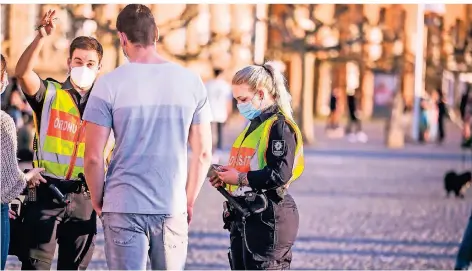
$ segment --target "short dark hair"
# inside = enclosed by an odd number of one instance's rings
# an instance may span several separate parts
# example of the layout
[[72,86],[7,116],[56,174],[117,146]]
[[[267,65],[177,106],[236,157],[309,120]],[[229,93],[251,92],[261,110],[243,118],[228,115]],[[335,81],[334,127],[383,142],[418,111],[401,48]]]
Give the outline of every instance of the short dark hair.
[[157,39],[157,26],[151,11],[147,6],[140,4],[128,4],[119,14],[117,18],[116,25],[116,29],[120,32],[124,33],[127,37],[130,42],[134,44],[138,44],[144,46],[148,46],[153,44]]
[[1,56],[1,73],[3,74],[5,72],[7,63],[6,64],[6,60],[3,55],[2,53]]
[[69,58],[71,58],[72,60],[73,53],[76,49],[89,50],[94,50],[98,53],[99,62],[101,62],[103,55],[103,48],[99,41],[96,39],[92,37],[84,36],[79,36],[74,39],[70,45],[69,52]]
[[214,77],[218,77],[219,75],[223,73],[223,70],[218,68],[214,68],[216,69],[213,69]]

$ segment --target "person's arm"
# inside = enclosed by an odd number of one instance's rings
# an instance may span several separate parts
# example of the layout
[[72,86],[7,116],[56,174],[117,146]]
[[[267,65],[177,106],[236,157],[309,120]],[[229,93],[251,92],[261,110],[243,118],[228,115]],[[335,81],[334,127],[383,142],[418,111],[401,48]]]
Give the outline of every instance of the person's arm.
[[186,188],[188,218],[188,223],[191,220],[193,207],[200,191],[211,163],[212,153],[212,137],[211,126],[212,116],[205,88],[199,78],[199,90],[201,98],[199,100],[197,108],[194,114],[189,134],[189,144],[191,149],[191,153]]
[[254,171],[249,171],[247,174],[247,178],[249,186],[255,189],[270,189],[279,187],[284,185],[289,181],[292,176],[292,171],[294,163],[296,144],[295,133],[291,130],[289,125],[284,120],[280,119],[275,122],[270,131],[268,147],[266,153],[267,165],[262,169]]
[[112,115],[111,95],[106,82],[106,77],[101,77],[95,84],[88,100],[83,118],[87,123],[85,137],[85,145],[84,162],[85,178],[91,194],[92,205],[97,214],[101,215],[103,199],[105,176],[105,161],[104,152],[111,130],[113,120]]
[[31,97],[35,95],[40,89],[42,81],[40,78],[33,70],[36,65],[38,61],[39,54],[44,44],[44,38],[38,33],[33,41],[26,49],[21,56],[16,67],[15,74],[22,89],[25,94]]
[[105,163],[104,150],[110,134],[110,128],[98,125],[90,122],[91,123],[87,123],[86,129],[85,152],[84,170],[85,170],[86,181],[91,195],[92,205],[97,214],[101,216],[101,212],[103,201],[103,192],[105,177]]
[[21,86],[24,93],[29,96],[34,96],[38,91],[40,89],[42,80],[39,77],[33,70],[36,65],[38,60],[39,54],[44,44],[45,37],[49,36],[55,28],[54,21],[56,19],[55,15],[55,11],[49,10],[43,17],[39,24],[41,27],[37,29],[36,35],[33,41],[26,49],[21,56],[18,62],[16,67],[15,74]]

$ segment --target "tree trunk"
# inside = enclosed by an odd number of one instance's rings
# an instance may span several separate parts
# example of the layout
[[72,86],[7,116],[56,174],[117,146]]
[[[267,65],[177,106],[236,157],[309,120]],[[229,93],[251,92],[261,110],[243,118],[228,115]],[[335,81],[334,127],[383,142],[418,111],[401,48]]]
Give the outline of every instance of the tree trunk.
[[302,69],[303,67],[302,78],[301,100],[299,113],[300,115],[300,120],[299,124],[303,137],[305,143],[310,145],[315,143],[314,127],[313,114],[313,91],[314,75],[315,55],[312,53],[307,53],[303,51],[302,56]]

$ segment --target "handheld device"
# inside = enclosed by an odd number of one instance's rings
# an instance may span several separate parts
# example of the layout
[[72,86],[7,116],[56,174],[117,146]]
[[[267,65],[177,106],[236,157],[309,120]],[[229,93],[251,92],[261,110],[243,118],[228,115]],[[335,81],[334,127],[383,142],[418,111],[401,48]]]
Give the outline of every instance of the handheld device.
[[53,184],[49,184],[49,188],[52,192],[55,198],[59,200],[60,203],[67,205],[71,202],[65,198],[67,197]]
[[21,212],[21,205],[22,203],[19,198],[15,199],[10,203],[10,209],[14,212],[16,217],[19,217]]
[[241,214],[243,218],[245,218],[249,217],[251,213],[245,208],[242,207],[231,195],[228,191],[223,188],[224,187],[218,186],[220,187],[217,187],[218,192],[224,196],[227,200],[230,205],[237,210]]
[[[219,193],[223,195],[231,206],[239,212],[242,216],[242,217],[247,218],[250,214],[250,212],[245,208],[240,205],[231,195],[224,187],[220,186],[216,188]],[[212,164],[207,174],[207,177],[211,178],[215,176],[217,172],[221,172],[221,168],[220,170],[221,165],[216,164]]]
[[212,177],[216,176],[217,172],[221,172],[221,171],[220,167],[223,165],[216,164],[212,164],[209,169],[207,175],[208,178],[212,178]]

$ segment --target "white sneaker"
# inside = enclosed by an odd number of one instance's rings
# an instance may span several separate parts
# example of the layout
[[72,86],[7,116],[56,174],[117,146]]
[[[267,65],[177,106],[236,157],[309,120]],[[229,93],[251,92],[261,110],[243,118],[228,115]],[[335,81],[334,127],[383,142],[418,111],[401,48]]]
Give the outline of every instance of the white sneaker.
[[366,143],[368,140],[368,136],[363,132],[358,132],[357,135],[357,140],[362,143]]
[[353,133],[351,133],[347,135],[347,140],[352,143],[356,142],[357,140],[357,138],[355,134]]

